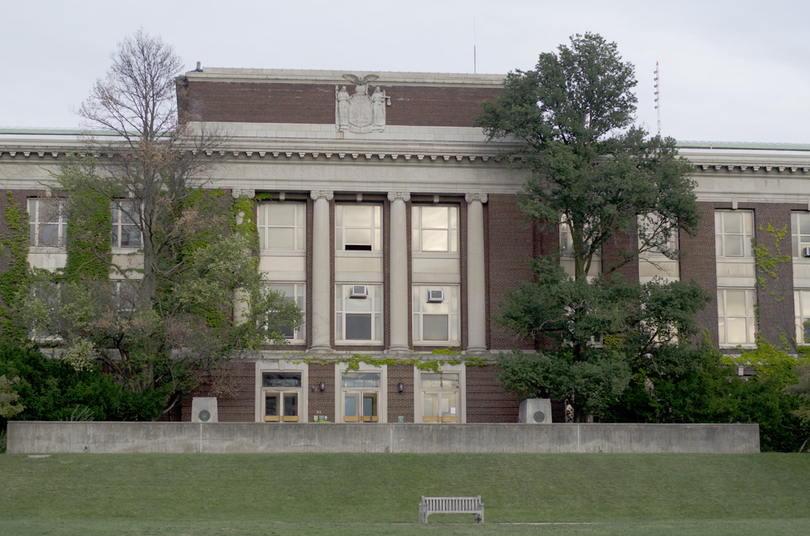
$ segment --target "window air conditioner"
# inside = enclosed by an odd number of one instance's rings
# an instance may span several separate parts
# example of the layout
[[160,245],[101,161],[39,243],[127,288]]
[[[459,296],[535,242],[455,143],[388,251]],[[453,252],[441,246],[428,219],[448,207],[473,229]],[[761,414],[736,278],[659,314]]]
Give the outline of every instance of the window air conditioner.
[[802,253],[803,257],[810,257],[810,247],[805,247],[802,249]]
[[354,285],[351,287],[350,298],[361,298],[363,299],[368,297],[368,287],[365,285]]
[[444,301],[444,295],[443,290],[428,290],[428,303],[440,303]]

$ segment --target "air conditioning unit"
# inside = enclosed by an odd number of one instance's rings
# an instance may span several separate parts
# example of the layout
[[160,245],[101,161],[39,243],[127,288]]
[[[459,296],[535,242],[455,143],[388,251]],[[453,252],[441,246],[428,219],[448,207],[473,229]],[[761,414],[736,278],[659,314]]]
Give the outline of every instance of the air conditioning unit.
[[527,399],[522,401],[519,407],[519,423],[530,424],[549,424],[552,422],[551,409],[551,403],[550,399]]
[[802,250],[803,257],[810,257],[810,247],[804,247]]
[[218,422],[217,399],[216,397],[194,397],[192,401],[192,414],[191,422],[196,423],[213,423]]
[[444,295],[443,290],[428,290],[428,303],[441,303],[444,299]]
[[368,297],[368,286],[364,285],[354,285],[351,287],[350,298],[359,298],[363,299]]

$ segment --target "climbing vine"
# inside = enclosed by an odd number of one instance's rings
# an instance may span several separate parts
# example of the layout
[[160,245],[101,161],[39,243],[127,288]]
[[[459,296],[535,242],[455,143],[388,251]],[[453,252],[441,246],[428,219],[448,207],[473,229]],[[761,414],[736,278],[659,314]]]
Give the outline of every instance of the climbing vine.
[[426,359],[424,354],[411,354],[405,357],[377,357],[356,353],[348,357],[339,358],[329,357],[313,356],[298,360],[293,359],[293,362],[298,364],[303,363],[314,365],[339,364],[346,364],[348,371],[358,371],[361,364],[371,365],[378,368],[384,366],[411,365],[422,371],[440,373],[443,365],[459,365],[484,367],[489,364],[486,358],[474,356],[462,356],[456,348],[434,350],[430,355],[439,355],[448,356],[448,359]]
[[[773,241],[772,250],[752,237],[752,242],[756,271],[756,285],[762,291],[759,296],[770,295],[777,304],[783,302],[787,296],[777,294],[775,285],[779,278],[778,270],[780,265],[791,261],[791,255],[782,252],[780,244],[788,234],[788,229],[786,225],[780,229],[774,227],[769,223],[765,226],[759,226],[758,230],[768,233]],[[783,326],[779,326],[780,336],[783,348],[787,348],[789,344],[788,337]],[[761,326],[760,303],[758,299],[755,305],[756,325]],[[763,342],[759,335],[760,331],[758,329],[758,345]]]
[[28,237],[28,213],[14,200],[12,192],[6,192],[7,200],[5,211],[5,216],[8,232],[0,241],[0,247],[3,251],[7,264],[5,268],[0,274],[0,297],[3,303],[0,307],[0,329],[7,339],[25,338],[25,332],[18,332],[23,328],[15,328],[11,311],[21,290],[27,286],[28,282],[27,259]]

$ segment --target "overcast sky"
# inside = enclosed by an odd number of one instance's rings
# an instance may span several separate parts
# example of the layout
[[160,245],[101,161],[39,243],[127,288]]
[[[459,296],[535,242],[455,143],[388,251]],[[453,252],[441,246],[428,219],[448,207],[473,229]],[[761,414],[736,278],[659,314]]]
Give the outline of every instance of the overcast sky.
[[662,133],[683,140],[810,143],[810,30],[810,1],[796,0],[749,1],[745,0],[613,1],[479,0],[340,1],[292,0],[280,1],[138,0],[133,2],[43,0],[1,1],[0,6],[0,50],[2,54],[0,85],[0,127],[77,128],[80,122],[74,111],[88,95],[94,81],[104,75],[117,42],[140,28],[174,46],[190,71],[199,60],[204,67],[327,69],[362,74],[383,71],[474,72],[473,47],[477,50],[477,73],[503,74],[515,69],[533,69],[539,53],[553,50],[573,34],[590,31],[616,42],[623,58],[636,66],[639,123],[654,133],[657,129],[653,79],[656,61],[660,62]]

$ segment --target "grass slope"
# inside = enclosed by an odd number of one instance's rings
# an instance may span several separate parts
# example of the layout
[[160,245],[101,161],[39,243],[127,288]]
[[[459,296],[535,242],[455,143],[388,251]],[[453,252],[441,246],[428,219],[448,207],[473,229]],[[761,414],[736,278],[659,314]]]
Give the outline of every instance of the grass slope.
[[[0,455],[0,534],[301,534],[428,534],[810,534],[810,456],[794,454],[716,455],[449,454],[421,455],[363,454],[143,455],[53,455],[47,458]],[[481,495],[485,504],[486,526],[472,526],[472,516],[432,516],[428,527],[417,524],[420,495]]]

